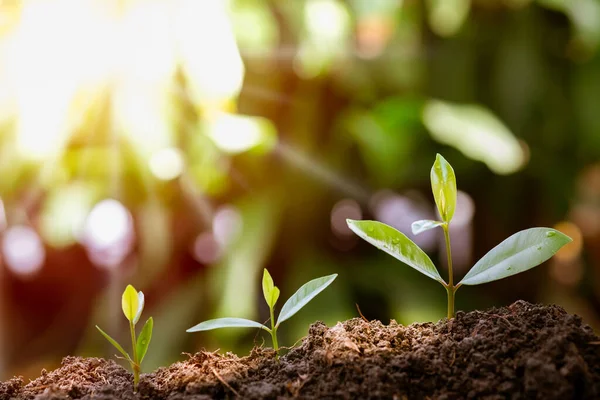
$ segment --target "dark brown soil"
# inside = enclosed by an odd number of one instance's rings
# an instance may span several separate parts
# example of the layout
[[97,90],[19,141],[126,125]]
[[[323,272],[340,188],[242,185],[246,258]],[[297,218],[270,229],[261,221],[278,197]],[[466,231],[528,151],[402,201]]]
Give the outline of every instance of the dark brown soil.
[[519,301],[508,307],[480,312],[458,313],[452,321],[402,326],[393,321],[387,326],[377,321],[369,322],[353,319],[329,328],[319,322],[312,325],[307,336],[300,346],[291,350],[277,361],[271,349],[255,348],[249,356],[240,358],[235,355],[200,352],[183,361],[142,376],[138,394],[133,394],[131,374],[111,360],[88,358],[66,357],[61,368],[51,372],[43,372],[42,376],[26,384],[19,377],[0,384],[0,400],[17,399],[143,399],[200,400],[218,398],[273,399],[279,398],[360,399],[506,399],[600,399],[600,338],[576,316],[570,315],[558,306],[539,306]]

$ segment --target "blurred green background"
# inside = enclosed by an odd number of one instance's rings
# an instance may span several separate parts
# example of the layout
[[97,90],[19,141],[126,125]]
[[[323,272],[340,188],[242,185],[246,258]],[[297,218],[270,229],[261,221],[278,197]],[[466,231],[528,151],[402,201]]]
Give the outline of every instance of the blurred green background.
[[[263,268],[268,268],[282,292],[280,304],[308,279],[337,272],[338,280],[280,329],[280,344],[290,346],[307,333],[309,324],[318,319],[330,324],[357,316],[356,304],[366,318],[400,322],[435,321],[445,316],[445,291],[439,285],[355,237],[345,226],[345,218],[381,220],[407,233],[413,220],[435,217],[428,173],[438,151],[455,167],[460,192],[458,210],[451,228],[457,279],[483,254],[514,232],[534,226],[556,227],[575,240],[540,268],[481,287],[465,287],[458,292],[457,309],[465,311],[509,304],[518,299],[561,305],[600,329],[600,122],[597,99],[600,92],[600,3],[595,0],[18,0],[0,3],[0,182],[1,210],[0,377],[37,376],[41,368],[55,368],[65,354],[112,357],[115,352],[93,327],[97,324],[126,344],[128,329],[120,309],[120,295],[128,282],[147,295],[143,319],[154,315],[155,333],[144,366],[145,372],[187,357],[180,353],[218,349],[246,354],[254,344],[271,345],[264,333],[243,329],[188,335],[184,330],[208,318],[231,316],[267,321],[268,312],[259,286]],[[430,231],[415,238],[445,274],[442,232]]]

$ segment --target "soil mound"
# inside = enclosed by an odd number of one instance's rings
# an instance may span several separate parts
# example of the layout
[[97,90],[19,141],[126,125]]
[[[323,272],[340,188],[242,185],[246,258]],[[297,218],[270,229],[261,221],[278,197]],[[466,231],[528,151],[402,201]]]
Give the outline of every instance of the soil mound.
[[576,316],[568,314],[561,307],[534,305],[520,301],[510,306],[481,312],[458,313],[453,320],[403,326],[393,321],[387,326],[377,321],[368,322],[358,318],[339,323],[331,328],[319,322],[313,324],[302,344],[277,359],[271,349],[255,348],[248,357],[240,357],[229,353],[224,355],[202,351],[183,361],[142,376],[138,394],[133,393],[131,374],[111,360],[88,358],[66,357],[61,368],[41,376],[27,384],[16,378],[0,384],[0,400],[17,399],[55,400],[62,399],[138,399],[197,400],[221,398],[268,399],[292,398],[313,399],[594,399],[600,398],[600,338]]

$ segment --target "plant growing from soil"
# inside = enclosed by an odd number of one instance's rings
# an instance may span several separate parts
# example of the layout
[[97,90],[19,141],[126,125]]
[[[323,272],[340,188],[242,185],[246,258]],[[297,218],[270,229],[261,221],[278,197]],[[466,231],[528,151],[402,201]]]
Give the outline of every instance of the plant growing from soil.
[[135,326],[139,320],[144,307],[145,301],[143,292],[137,292],[132,285],[128,285],[122,295],[122,310],[129,323],[132,345],[133,358],[124,350],[122,346],[99,327],[95,325],[99,331],[123,356],[129,363],[133,372],[134,378],[134,390],[137,390],[139,379],[141,364],[148,349],[152,334],[153,326],[153,319],[151,316],[145,323],[139,336],[136,340]]
[[270,311],[270,327],[251,320],[240,318],[222,318],[207,320],[187,330],[187,332],[194,332],[211,330],[221,328],[241,327],[258,328],[265,330],[271,335],[274,349],[277,353],[279,349],[277,337],[277,331],[281,323],[294,315],[335,280],[338,274],[330,275],[314,279],[306,283],[297,290],[286,302],[283,306],[275,323],[274,314],[274,307],[280,295],[280,290],[275,286],[272,278],[267,269],[264,269],[262,283],[263,294]]
[[427,254],[405,235],[392,227],[377,221],[363,221],[347,220],[349,228],[363,239],[420,272],[442,284],[447,291],[448,307],[447,318],[453,318],[455,293],[461,285],[476,285],[502,279],[530,269],[551,258],[559,249],[573,239],[556,230],[549,228],[533,228],[521,231],[511,236],[490,251],[476,263],[458,284],[454,285],[449,227],[455,212],[457,201],[456,177],[453,168],[441,155],[437,154],[430,176],[434,198],[441,220],[420,220],[413,223],[411,228],[414,235],[438,227],[442,228],[445,240],[448,269],[448,283],[446,283]]

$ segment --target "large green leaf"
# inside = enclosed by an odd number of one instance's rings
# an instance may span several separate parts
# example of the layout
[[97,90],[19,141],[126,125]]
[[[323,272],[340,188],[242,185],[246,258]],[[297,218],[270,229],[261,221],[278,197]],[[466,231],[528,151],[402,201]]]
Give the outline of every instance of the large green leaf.
[[432,167],[430,175],[431,182],[434,199],[441,217],[443,221],[447,223],[451,221],[454,214],[457,200],[457,194],[456,179],[454,171],[450,164],[439,154],[437,154],[436,159]]
[[571,238],[556,230],[548,228],[532,228],[514,234],[495,247],[476,263],[474,267],[469,271],[459,284],[466,285],[476,285],[501,279],[530,269],[542,263],[550,258],[564,245],[571,242]]
[[148,349],[151,340],[153,328],[153,319],[151,316],[146,322],[140,334],[137,339],[136,348],[136,352],[139,362],[141,364]]
[[132,285],[128,285],[123,293],[122,298],[122,309],[124,314],[129,321],[134,322],[139,306],[139,300],[137,292]]
[[264,329],[268,331],[269,329],[265,326],[257,322],[241,318],[219,318],[205,321],[191,328],[187,329],[186,333],[187,332],[193,332],[204,331],[222,328],[240,327],[259,328]]
[[440,275],[428,255],[406,236],[392,227],[377,221],[364,221],[346,220],[350,229],[363,239],[427,276],[445,285],[445,282]]
[[265,300],[270,308],[273,308],[279,297],[280,291],[274,284],[273,280],[267,269],[264,269],[262,284],[263,293]]
[[129,362],[133,362],[130,357],[128,353],[122,348],[118,342],[111,337],[98,326],[96,324],[96,327],[101,334],[122,354]]
[[289,298],[283,306],[277,320],[277,325],[293,316],[295,314],[336,279],[337,274],[330,275],[314,279],[304,284]]
[[145,298],[143,292],[139,291],[141,292],[138,292],[138,306],[137,311],[133,322],[134,326],[139,320],[143,311],[145,304]]
[[433,229],[436,227],[441,226],[445,223],[444,222],[431,220],[420,220],[412,223],[411,227],[413,235],[417,235],[428,230]]

